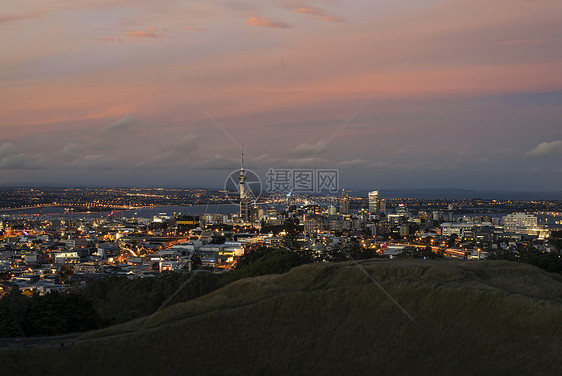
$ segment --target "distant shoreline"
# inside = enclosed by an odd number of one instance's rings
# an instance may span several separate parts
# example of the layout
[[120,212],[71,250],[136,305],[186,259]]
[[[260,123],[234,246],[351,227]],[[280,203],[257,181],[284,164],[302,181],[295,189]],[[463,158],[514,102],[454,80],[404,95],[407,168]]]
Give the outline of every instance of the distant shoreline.
[[[233,204],[207,204],[203,205],[187,205],[183,206],[171,205],[145,206],[128,209],[108,209],[92,211],[65,211],[65,206],[48,206],[37,208],[0,209],[0,215],[51,216],[106,216],[113,211],[116,216],[135,216],[136,213],[153,216],[163,213],[168,215],[180,213],[188,215],[215,214],[225,214],[238,211],[238,206]],[[225,209],[227,210],[216,210],[217,208]]]

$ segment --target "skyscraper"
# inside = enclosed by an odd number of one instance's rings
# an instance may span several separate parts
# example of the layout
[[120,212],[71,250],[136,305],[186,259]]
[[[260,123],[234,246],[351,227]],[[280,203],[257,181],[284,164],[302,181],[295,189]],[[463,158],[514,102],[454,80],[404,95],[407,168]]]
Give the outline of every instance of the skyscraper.
[[292,192],[289,192],[286,196],[286,209],[287,211],[291,210],[292,207],[295,206],[295,198]]
[[340,210],[339,210],[341,215],[345,215],[349,214],[349,201],[350,203],[349,197],[347,194],[346,196],[341,198],[340,201]]
[[377,191],[372,191],[368,193],[369,208],[369,212],[373,214],[378,214],[380,209],[379,206],[379,192]]
[[386,215],[386,204],[387,202],[385,198],[379,200],[378,214],[382,215]]

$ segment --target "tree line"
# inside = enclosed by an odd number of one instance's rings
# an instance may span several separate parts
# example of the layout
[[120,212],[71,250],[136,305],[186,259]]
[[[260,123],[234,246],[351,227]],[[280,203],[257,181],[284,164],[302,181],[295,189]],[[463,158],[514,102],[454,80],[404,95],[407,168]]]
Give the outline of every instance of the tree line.
[[202,296],[237,280],[261,275],[285,273],[294,267],[308,263],[323,261],[344,261],[350,258],[359,259],[372,257],[374,252],[364,249],[356,240],[324,251],[315,251],[304,249],[296,239],[296,231],[290,228],[280,246],[254,245],[249,246],[244,254],[238,261],[234,270],[228,273],[219,274],[203,271],[185,272],[165,272],[153,277],[129,279],[125,276],[113,276],[89,281],[86,286],[61,293],[53,291],[44,295],[34,294],[27,296],[16,287],[12,288],[0,301],[0,337],[48,336],[87,331],[125,322],[153,313],[189,279],[191,280],[174,297],[168,304],[186,301]]
[[[165,272],[153,277],[130,279],[124,276],[113,276],[90,281],[83,288],[76,288],[64,293],[51,292],[44,295],[34,294],[30,296],[25,295],[15,286],[0,300],[0,337],[48,336],[87,331],[125,322],[153,313],[189,279],[191,280],[174,297],[169,304],[187,301],[207,294],[234,281],[255,276],[284,273],[297,266],[315,262],[337,262],[352,259],[365,259],[377,256],[373,250],[364,248],[358,240],[350,239],[345,243],[318,250],[307,249],[299,239],[299,229],[295,223],[288,221],[285,228],[286,234],[279,246],[271,246],[263,244],[252,244],[247,247],[245,253],[238,261],[234,270],[228,273],[218,274],[202,271]],[[562,273],[562,260],[559,254],[541,252],[530,246],[520,247],[518,254],[496,252],[489,255],[489,259],[505,259],[532,264],[550,272]],[[443,256],[428,247],[422,248],[407,248],[397,257],[402,258],[424,258],[433,259]]]

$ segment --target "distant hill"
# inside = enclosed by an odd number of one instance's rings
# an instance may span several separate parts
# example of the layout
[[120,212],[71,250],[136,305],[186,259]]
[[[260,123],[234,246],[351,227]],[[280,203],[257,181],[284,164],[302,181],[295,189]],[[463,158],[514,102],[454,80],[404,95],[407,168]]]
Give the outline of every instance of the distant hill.
[[315,264],[300,266],[283,275],[272,275],[240,280],[200,298],[171,306],[153,315],[124,324],[85,334],[70,348],[42,350],[0,351],[0,369],[5,375],[326,375],[558,375],[562,367],[562,278],[529,265],[500,261],[479,261],[369,260],[360,263],[413,318],[413,322],[353,263]]

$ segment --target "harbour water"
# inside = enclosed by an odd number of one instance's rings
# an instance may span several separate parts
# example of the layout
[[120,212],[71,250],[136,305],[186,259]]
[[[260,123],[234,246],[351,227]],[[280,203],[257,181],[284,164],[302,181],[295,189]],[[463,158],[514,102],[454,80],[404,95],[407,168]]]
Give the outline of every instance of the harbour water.
[[129,210],[111,211],[104,211],[82,212],[68,211],[63,207],[54,206],[52,207],[30,208],[0,211],[0,216],[21,217],[50,217],[87,218],[94,218],[107,217],[111,215],[128,218],[137,217],[141,217],[150,218],[156,215],[167,215],[171,216],[175,214],[194,215],[235,213],[239,210],[237,205],[196,205],[192,206],[165,206],[141,207]]

